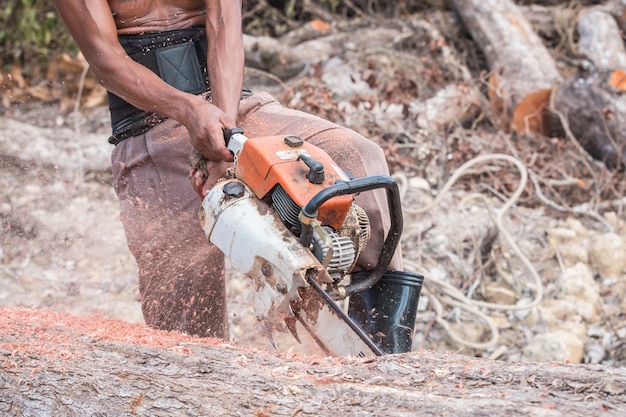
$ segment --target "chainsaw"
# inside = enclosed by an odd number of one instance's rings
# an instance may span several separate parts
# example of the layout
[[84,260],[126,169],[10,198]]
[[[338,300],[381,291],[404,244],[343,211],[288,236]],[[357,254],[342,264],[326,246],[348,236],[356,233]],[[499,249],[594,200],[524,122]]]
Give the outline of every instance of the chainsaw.
[[[372,176],[352,180],[325,151],[295,136],[286,135],[252,138],[245,137],[241,128],[225,131],[227,146],[234,156],[234,164],[206,195],[199,212],[200,223],[209,241],[219,248],[238,270],[252,279],[255,292],[255,314],[270,342],[274,331],[289,331],[300,342],[298,329],[304,329],[317,346],[327,355],[346,356],[384,355],[383,349],[341,308],[340,301],[375,285],[386,270],[399,243],[403,224],[398,187],[394,179],[388,176]],[[370,236],[370,226],[367,213],[353,201],[356,194],[379,188],[385,188],[391,219],[391,226],[378,257],[378,265],[368,273],[366,279],[352,280],[350,276],[360,254],[367,244]]]

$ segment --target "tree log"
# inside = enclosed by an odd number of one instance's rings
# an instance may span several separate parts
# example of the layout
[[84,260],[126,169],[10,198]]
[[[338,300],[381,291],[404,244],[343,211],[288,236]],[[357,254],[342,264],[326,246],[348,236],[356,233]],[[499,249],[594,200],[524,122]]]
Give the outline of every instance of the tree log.
[[626,370],[600,366],[536,363],[508,363],[426,351],[372,358],[328,358],[279,354],[240,348],[215,340],[197,338],[96,317],[78,317],[40,309],[3,308],[0,326],[0,413],[4,416],[180,416],[294,416],[315,415],[402,416],[417,415],[596,416],[623,416],[626,411]]
[[520,9],[510,0],[450,0],[451,5],[458,13],[467,29],[485,55],[492,72],[490,80],[490,98],[494,108],[502,117],[504,124],[517,132],[523,133],[529,131],[543,133],[549,130],[545,114],[551,89],[560,79],[554,60]]
[[[544,5],[542,6],[549,5],[547,6],[561,5],[564,3],[568,3],[561,0],[517,0],[516,3],[522,5]],[[596,4],[599,0],[577,0],[577,4],[584,6]]]
[[404,35],[400,29],[392,28],[372,28],[328,34],[324,31],[323,26],[318,25],[320,33],[326,36],[315,36],[311,34],[312,28],[298,32],[297,36],[287,34],[284,38],[258,37],[244,35],[244,47],[246,55],[246,66],[262,70],[273,74],[283,79],[288,79],[298,74],[309,64],[325,61],[334,54],[344,54],[357,39],[359,44],[366,45],[371,48],[388,48]]
[[626,31],[626,0],[610,0],[597,7],[608,12],[613,16],[617,23],[619,27],[622,31]]
[[626,49],[617,23],[611,14],[598,8],[590,8],[581,11],[578,16],[578,24],[577,24],[579,39],[577,46],[579,55],[585,57],[591,61],[597,69],[603,70],[608,69],[626,68]]

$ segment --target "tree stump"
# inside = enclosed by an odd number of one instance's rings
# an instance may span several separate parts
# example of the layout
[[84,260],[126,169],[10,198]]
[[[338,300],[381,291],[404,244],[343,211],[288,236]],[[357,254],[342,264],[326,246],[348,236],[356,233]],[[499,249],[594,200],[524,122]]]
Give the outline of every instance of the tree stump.
[[580,11],[578,19],[578,52],[586,61],[579,71],[559,85],[554,92],[552,112],[557,115],[566,133],[572,135],[594,159],[604,162],[609,169],[623,167],[626,162],[626,52],[618,24],[610,13],[595,7]]

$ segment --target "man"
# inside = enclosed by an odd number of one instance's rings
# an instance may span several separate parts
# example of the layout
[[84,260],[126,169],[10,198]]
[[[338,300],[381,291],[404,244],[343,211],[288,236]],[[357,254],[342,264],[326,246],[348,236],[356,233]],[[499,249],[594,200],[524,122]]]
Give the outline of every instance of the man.
[[[384,155],[378,146],[353,132],[311,115],[284,108],[266,93],[252,95],[243,85],[244,61],[241,3],[233,0],[57,0],[56,7],[101,84],[108,90],[113,130],[110,142],[115,145],[112,154],[114,185],[121,204],[121,216],[129,247],[139,266],[139,286],[143,313],[147,324],[157,328],[183,331],[189,334],[228,338],[223,255],[207,241],[196,218],[201,201],[196,193],[204,196],[233,160],[225,146],[223,130],[240,126],[250,136],[294,134],[326,150],[340,166],[357,177],[388,173]],[[384,191],[364,193],[356,199],[369,215],[372,226],[372,241],[357,263],[360,271],[374,268],[389,223]],[[194,147],[207,158],[208,179],[201,171],[194,172],[189,186],[189,155]],[[401,271],[401,256],[398,250],[389,268]]]

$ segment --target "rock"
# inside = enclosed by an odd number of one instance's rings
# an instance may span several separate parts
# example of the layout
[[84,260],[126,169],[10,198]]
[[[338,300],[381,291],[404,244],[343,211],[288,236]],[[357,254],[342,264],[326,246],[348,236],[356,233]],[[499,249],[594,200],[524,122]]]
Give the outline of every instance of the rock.
[[615,233],[606,233],[595,237],[591,240],[590,249],[590,258],[591,264],[603,278],[614,278],[622,276],[626,267],[626,246],[623,238]]
[[431,191],[431,187],[429,182],[424,178],[418,176],[414,176],[414,177],[409,178],[409,185],[412,189],[428,191],[429,192]]
[[335,99],[342,99],[349,98],[357,94],[366,96],[372,94],[372,90],[367,83],[363,80],[358,70],[350,64],[337,57],[332,57],[325,64],[323,70],[322,80],[331,90]]
[[590,236],[590,231],[584,226],[580,220],[570,217],[565,220],[564,226],[576,232],[576,235],[585,238]]
[[485,285],[483,292],[486,301],[497,304],[508,305],[515,304],[519,297],[517,293],[511,289],[506,287],[504,283],[490,283]]
[[530,343],[524,348],[522,356],[523,360],[540,362],[569,361],[575,363],[581,363],[583,356],[584,344],[576,335],[564,330],[544,334],[537,334]]
[[578,263],[574,267],[566,268],[562,273],[559,279],[560,290],[564,299],[573,301],[576,309],[576,312],[588,322],[597,321],[597,308],[601,301],[600,300],[599,288],[593,277],[592,272],[588,266],[582,263]]
[[606,212],[603,216],[606,221],[613,227],[617,230],[622,230],[622,234],[626,229],[626,223],[621,219],[620,218],[616,212],[612,211],[608,212]]
[[418,127],[432,132],[437,131],[462,120],[475,113],[476,109],[480,108],[480,99],[476,90],[465,85],[452,85],[447,86],[438,92],[432,97],[424,101],[415,101],[410,104],[409,109],[411,116],[416,118]]
[[547,230],[547,240],[549,244],[559,255],[565,265],[570,266],[574,265],[580,262],[587,263],[589,257],[587,248],[585,246],[586,240],[580,237],[582,233],[573,228],[567,227],[563,226],[554,228]]
[[541,333],[544,332],[552,333],[558,331],[565,330],[583,340],[587,337],[588,328],[584,320],[577,310],[577,303],[571,300],[555,299],[546,299],[538,309],[538,314],[525,320],[526,325],[533,326],[535,330]]

